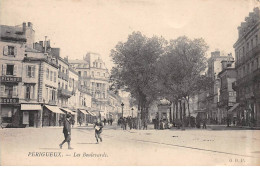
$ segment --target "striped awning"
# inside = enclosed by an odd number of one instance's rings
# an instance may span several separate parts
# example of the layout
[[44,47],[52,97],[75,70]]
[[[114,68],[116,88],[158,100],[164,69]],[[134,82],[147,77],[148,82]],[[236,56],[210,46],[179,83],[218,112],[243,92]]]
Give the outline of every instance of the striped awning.
[[82,112],[84,114],[89,114],[86,110],[82,109],[79,109],[81,113]]
[[239,105],[239,103],[236,103],[233,107],[228,110],[228,112],[231,112],[235,110]]
[[53,106],[45,105],[45,107],[54,113],[65,114],[63,111],[62,112],[58,106]]
[[76,114],[77,113],[70,110],[71,109],[61,107],[60,109],[61,109],[67,112],[68,113],[72,114]]
[[36,104],[21,104],[21,110],[41,110],[42,109],[41,106],[42,105]]

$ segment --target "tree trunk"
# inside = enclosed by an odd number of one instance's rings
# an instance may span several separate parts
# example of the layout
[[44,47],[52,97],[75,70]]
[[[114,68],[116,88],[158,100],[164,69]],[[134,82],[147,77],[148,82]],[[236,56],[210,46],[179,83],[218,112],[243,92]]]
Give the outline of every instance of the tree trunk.
[[171,108],[172,102],[169,103],[171,103],[170,106],[170,113],[169,111],[170,115],[170,123],[172,123],[172,113]]

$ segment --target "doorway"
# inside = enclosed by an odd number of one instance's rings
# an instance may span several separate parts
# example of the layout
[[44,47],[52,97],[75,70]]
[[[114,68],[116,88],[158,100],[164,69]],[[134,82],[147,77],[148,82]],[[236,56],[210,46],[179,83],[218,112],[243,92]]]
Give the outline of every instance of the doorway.
[[30,111],[29,114],[29,127],[34,127],[34,111]]

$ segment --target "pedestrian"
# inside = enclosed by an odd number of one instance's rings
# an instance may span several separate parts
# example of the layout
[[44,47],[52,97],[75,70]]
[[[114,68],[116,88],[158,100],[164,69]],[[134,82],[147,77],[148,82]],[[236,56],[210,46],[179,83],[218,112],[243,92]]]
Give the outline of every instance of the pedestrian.
[[80,117],[79,121],[80,127],[82,124],[82,119]]
[[60,149],[62,149],[62,145],[66,142],[68,143],[68,149],[74,149],[70,146],[71,138],[71,124],[70,122],[71,116],[72,115],[68,114],[66,116],[66,120],[65,118],[64,123],[63,131],[65,139],[64,140],[59,146],[60,146]]
[[99,141],[98,139],[100,139],[100,142],[102,142],[102,138],[101,135],[103,126],[104,126],[100,119],[98,118],[96,123],[94,124],[95,132],[95,137],[98,145]]
[[104,118],[104,125],[106,125],[106,118]]
[[204,118],[203,123],[203,129],[206,129],[206,118]]

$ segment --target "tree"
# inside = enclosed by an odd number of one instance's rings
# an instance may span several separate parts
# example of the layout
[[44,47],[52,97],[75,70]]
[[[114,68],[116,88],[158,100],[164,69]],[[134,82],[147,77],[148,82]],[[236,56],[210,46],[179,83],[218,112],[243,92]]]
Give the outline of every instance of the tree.
[[178,38],[175,40],[171,40],[169,44],[166,48],[165,55],[160,60],[158,66],[158,70],[162,88],[161,90],[171,102],[178,102],[179,99],[185,99],[188,105],[189,119],[190,119],[189,101],[190,97],[200,90],[208,86],[209,79],[201,75],[205,71],[206,65],[206,52],[208,47],[203,39],[197,39],[191,40],[184,36]]
[[111,78],[112,86],[117,86],[113,88],[122,88],[127,91],[131,93],[131,96],[135,98],[138,103],[138,107],[141,111],[141,115],[142,119],[147,118],[148,112],[148,107],[151,102],[157,97],[158,92],[155,85],[157,81],[156,70],[155,68],[159,59],[163,55],[166,42],[163,38],[155,37],[149,38],[139,32],[133,32],[128,38],[126,42],[120,42],[116,45],[115,49],[112,49],[110,55],[115,65],[112,69],[111,74]]

